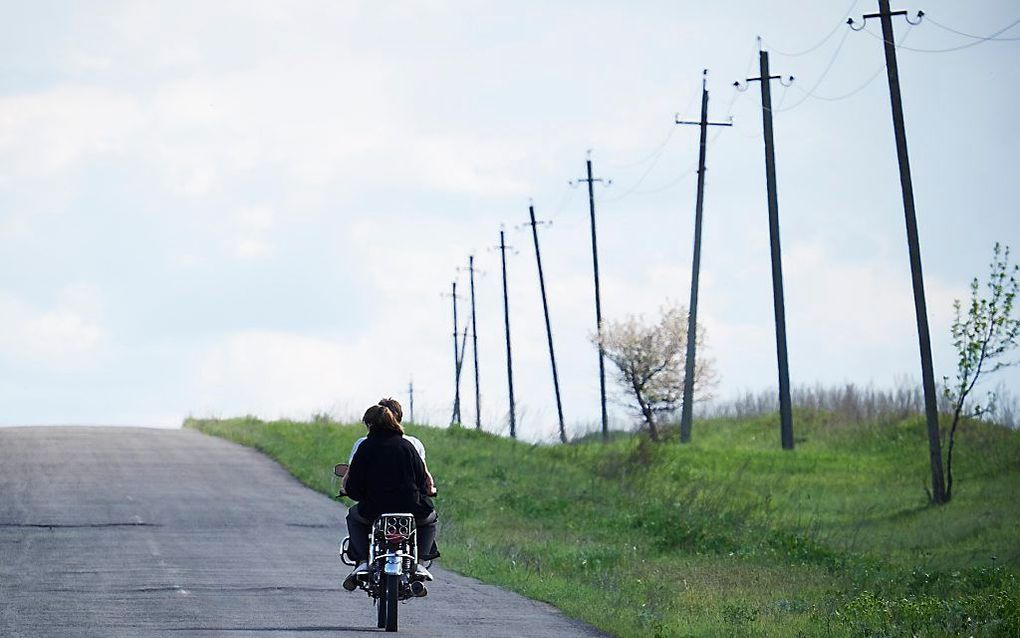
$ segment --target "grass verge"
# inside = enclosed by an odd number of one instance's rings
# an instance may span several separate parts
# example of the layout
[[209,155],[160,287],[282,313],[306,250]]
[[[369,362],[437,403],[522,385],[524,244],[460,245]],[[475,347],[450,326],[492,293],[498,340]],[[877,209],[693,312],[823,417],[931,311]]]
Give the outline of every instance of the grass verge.
[[[553,604],[569,614],[617,636],[1020,636],[1020,432],[973,423],[959,437],[955,501],[937,509],[926,502],[927,452],[923,423],[915,419],[862,426],[835,425],[817,413],[798,420],[798,447],[793,453],[779,450],[774,416],[741,421],[721,419],[697,423],[693,445],[652,444],[640,436],[558,446],[531,446],[467,429],[407,427],[426,444],[430,467],[440,486],[441,545],[445,567]],[[254,447],[272,456],[310,488],[331,493],[333,463],[344,460],[363,425],[239,419],[186,421],[187,427]]]

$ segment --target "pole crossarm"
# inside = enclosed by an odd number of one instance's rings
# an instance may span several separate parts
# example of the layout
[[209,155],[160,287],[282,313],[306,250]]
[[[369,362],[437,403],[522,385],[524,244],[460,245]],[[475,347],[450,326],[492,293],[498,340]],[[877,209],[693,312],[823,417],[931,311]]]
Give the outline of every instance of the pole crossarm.
[[733,122],[712,122],[708,121],[704,122],[698,121],[675,120],[675,124],[695,125],[718,126],[733,126]]
[[[733,126],[732,118],[731,116],[727,122],[712,122],[707,120],[707,117],[704,113],[699,121],[683,120],[679,119],[679,112],[675,117],[675,124],[682,125],[715,126]],[[706,68],[703,73],[702,91],[704,95],[707,91],[707,75],[708,71]]]
[[[861,22],[857,23],[853,18],[848,18],[846,23],[853,31],[860,31],[865,28],[868,19],[875,19],[890,18],[902,15],[908,24],[915,26],[919,25],[925,17],[924,11],[920,10],[916,13],[916,21],[911,20],[908,11],[902,10],[898,11],[882,11],[875,13],[863,14]],[[855,26],[860,23],[860,26]]]

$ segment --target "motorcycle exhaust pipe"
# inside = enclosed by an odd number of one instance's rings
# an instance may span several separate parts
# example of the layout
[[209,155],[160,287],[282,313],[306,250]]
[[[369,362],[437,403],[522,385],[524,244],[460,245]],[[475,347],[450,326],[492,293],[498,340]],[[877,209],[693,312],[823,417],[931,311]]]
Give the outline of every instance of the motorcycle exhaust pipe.
[[420,581],[414,581],[410,583],[410,588],[411,594],[415,597],[423,597],[427,595],[427,589],[425,585]]

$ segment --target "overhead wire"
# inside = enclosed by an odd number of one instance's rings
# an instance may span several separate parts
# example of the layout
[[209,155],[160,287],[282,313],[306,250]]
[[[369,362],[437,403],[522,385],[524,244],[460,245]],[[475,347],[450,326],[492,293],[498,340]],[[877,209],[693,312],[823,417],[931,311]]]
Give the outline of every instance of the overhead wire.
[[807,49],[793,53],[783,51],[777,49],[770,44],[768,48],[769,52],[778,54],[787,57],[800,57],[813,52],[827,43],[840,28],[845,26],[846,22],[846,17],[851,14],[860,0],[853,0],[843,15],[844,16],[828,34],[820,41]]
[[658,144],[651,153],[648,154],[641,159],[636,161],[622,164],[615,164],[607,162],[604,164],[611,169],[621,170],[638,167],[644,164],[651,160],[657,161],[658,157],[661,156],[672,137],[674,132],[674,128],[670,128],[668,133],[663,141]]
[[550,216],[554,216],[560,213],[565,207],[576,191],[577,190],[568,184],[564,191],[563,195],[553,210]]
[[[607,203],[613,203],[632,195],[646,195],[659,193],[670,189],[680,184],[688,177],[696,172],[697,164],[696,161],[670,181],[663,185],[644,190],[638,190],[650,170],[645,173],[630,189],[615,197],[602,199]],[[736,102],[742,93],[734,89],[726,110],[726,118],[730,120]],[[721,129],[714,132],[708,142],[714,142],[722,132]],[[751,64],[753,64],[753,50],[746,73],[750,71]]]
[[[833,96],[820,95],[816,92],[831,71],[845,44],[850,32],[846,30],[837,45],[824,69],[810,89],[805,90],[795,83],[792,87],[803,93],[803,97],[790,106],[785,106],[790,87],[786,85],[774,112],[784,112],[797,108],[810,98],[825,101],[839,101],[850,98],[867,88],[885,69],[884,63],[860,85],[848,92]],[[638,190],[657,165],[674,135],[676,129],[671,127],[665,138],[651,152],[635,162],[609,166],[619,169],[631,168],[651,162],[634,184],[618,196],[604,199],[607,203],[619,201],[629,196],[658,193],[677,186],[697,170],[694,164],[668,183],[651,189]],[[912,25],[907,28],[896,47],[904,50],[929,53],[949,52],[964,49],[990,41],[1016,41],[1020,38],[1001,38],[997,37],[1020,23],[1019,19],[987,36],[977,36],[951,28],[925,16],[933,25],[955,34],[976,40],[963,45],[939,49],[929,49],[910,47],[903,45],[912,30]],[[807,49],[795,52],[788,52],[769,46],[769,51],[787,57],[799,57],[813,52],[825,45],[845,23],[842,19],[823,39]],[[570,199],[574,189],[570,189],[564,195],[552,215],[560,213]],[[734,91],[727,108],[727,117],[730,117],[742,91]],[[750,73],[754,57],[753,48],[745,70],[745,76]],[[860,1],[854,0],[844,13],[849,15]],[[688,111],[697,94],[694,93],[684,111]],[[883,37],[864,29],[871,36],[884,41]],[[722,131],[717,131],[712,137],[713,142]]]
[[[951,47],[935,49],[912,47],[905,46],[893,43],[897,49],[914,52],[927,53],[942,53],[958,51],[994,41],[1014,41],[1020,38],[1008,38],[998,39],[995,37],[1020,23],[1020,19],[1018,19],[989,36],[964,44]],[[869,29],[865,28],[864,31],[873,38],[886,42],[884,36],[874,33]],[[925,15],[925,19],[931,20]]]
[[782,109],[774,108],[772,112],[785,112],[796,108],[802,104],[821,84],[825,79],[833,67],[850,33],[850,29],[847,29],[833,53],[828,63],[812,87],[805,96],[792,105]]
[[957,30],[936,21],[925,14],[924,19],[937,27],[960,36],[982,41],[1019,41],[1020,37],[999,38],[997,36],[1011,28],[1020,22],[1020,18],[1005,28],[989,36],[978,36]]
[[[604,201],[609,202],[613,202],[622,199],[637,190],[658,163],[665,149],[664,145],[660,150],[654,161],[647,167],[631,188],[616,197],[604,198]],[[675,124],[674,127],[671,131],[675,130]]]
[[[803,93],[808,97],[819,100],[833,102],[847,99],[859,93],[868,87],[882,72],[886,67],[884,63],[864,81],[864,82],[848,92],[834,96],[827,96],[807,91],[794,84],[792,86]],[[906,41],[913,29],[913,25],[909,25],[901,37],[900,44]]]

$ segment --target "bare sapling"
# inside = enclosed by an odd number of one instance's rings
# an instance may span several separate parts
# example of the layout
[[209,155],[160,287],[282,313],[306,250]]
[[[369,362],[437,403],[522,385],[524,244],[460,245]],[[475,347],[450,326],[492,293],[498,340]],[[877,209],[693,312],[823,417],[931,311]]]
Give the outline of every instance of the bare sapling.
[[1010,248],[995,243],[988,280],[984,283],[984,292],[977,278],[972,279],[970,302],[965,308],[959,299],[954,302],[955,317],[950,331],[957,354],[957,367],[955,379],[944,377],[944,395],[952,410],[952,418],[949,430],[947,453],[945,503],[951,499],[953,487],[953,456],[957,430],[961,421],[968,418],[979,418],[993,412],[997,394],[990,390],[983,401],[975,402],[970,400],[978,381],[1018,362],[1006,359],[1016,347],[1020,329],[1020,318],[1014,315],[1014,305],[1020,284],[1016,278],[1020,267],[1009,263]]

